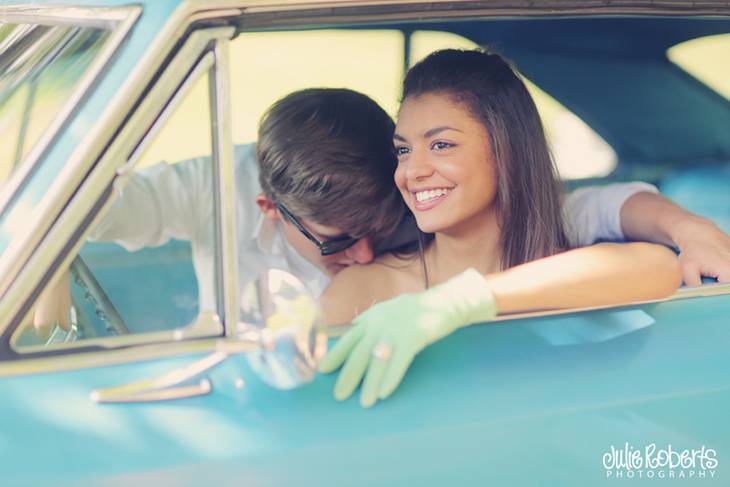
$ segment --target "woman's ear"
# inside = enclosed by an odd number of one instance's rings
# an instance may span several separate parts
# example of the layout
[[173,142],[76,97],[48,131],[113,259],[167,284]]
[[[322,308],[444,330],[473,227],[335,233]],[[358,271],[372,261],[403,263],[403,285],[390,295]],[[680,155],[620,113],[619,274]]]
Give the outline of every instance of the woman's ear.
[[258,194],[255,199],[257,205],[266,218],[273,220],[278,220],[282,218],[273,200],[270,199],[263,194]]

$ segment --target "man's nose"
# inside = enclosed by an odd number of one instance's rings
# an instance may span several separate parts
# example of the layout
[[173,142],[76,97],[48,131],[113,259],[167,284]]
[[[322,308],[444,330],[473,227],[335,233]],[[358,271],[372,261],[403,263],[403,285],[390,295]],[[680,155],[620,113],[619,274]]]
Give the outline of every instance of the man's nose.
[[356,242],[353,246],[345,250],[345,256],[359,264],[366,264],[372,262],[374,258],[374,253],[372,243],[370,237],[363,237]]

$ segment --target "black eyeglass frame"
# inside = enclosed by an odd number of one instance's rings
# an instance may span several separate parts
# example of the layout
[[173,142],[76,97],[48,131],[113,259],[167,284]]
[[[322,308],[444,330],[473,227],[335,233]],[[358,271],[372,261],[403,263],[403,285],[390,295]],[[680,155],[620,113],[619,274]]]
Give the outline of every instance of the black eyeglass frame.
[[345,235],[328,241],[322,242],[309,232],[289,210],[282,204],[276,202],[276,206],[287,219],[308,239],[318,247],[321,256],[329,256],[343,251],[355,245],[359,239]]

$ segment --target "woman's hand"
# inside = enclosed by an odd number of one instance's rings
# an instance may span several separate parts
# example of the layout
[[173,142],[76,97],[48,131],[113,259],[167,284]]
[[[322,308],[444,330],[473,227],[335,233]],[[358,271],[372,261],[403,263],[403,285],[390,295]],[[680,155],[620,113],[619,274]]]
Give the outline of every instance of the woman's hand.
[[407,294],[377,304],[353,320],[353,328],[344,335],[320,364],[319,370],[324,373],[332,372],[345,362],[334,389],[334,398],[341,401],[349,397],[364,378],[360,400],[362,407],[370,407],[379,399],[385,399],[397,388],[416,354],[430,344],[471,323],[489,321],[496,315],[495,301],[486,279],[474,269],[470,269],[444,283],[421,293]]

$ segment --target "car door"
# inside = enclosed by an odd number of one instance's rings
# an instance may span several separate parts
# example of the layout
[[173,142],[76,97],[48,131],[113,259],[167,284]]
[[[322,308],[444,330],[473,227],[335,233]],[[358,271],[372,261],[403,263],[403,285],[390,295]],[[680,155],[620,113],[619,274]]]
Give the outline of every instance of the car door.
[[[33,236],[41,242],[14,274],[10,295],[6,295],[0,384],[3,414],[3,483],[31,485],[86,482],[95,483],[100,476],[231,457],[240,434],[233,425],[235,409],[224,412],[227,394],[237,394],[246,385],[236,355],[255,346],[234,337],[237,308],[236,297],[234,235],[231,229],[234,214],[230,136],[226,108],[226,43],[233,29],[224,27],[184,30],[195,18],[185,18],[176,25],[177,39],[164,39],[175,47],[154,60],[161,66],[142,91],[138,102],[127,100],[128,114],[108,113],[105,118],[125,121],[111,139],[93,141],[97,147],[107,147],[79,184],[66,208],[53,200],[50,205],[61,209],[46,239],[38,225]],[[134,167],[143,154],[153,152],[161,132],[173,130],[180,117],[200,119],[195,131],[198,153],[191,155],[207,199],[191,210],[205,212],[208,224],[195,229],[196,244],[209,246],[212,275],[206,275],[207,297],[199,302],[197,277],[189,243],[182,242],[179,228],[167,236],[137,234],[135,242],[116,239],[115,225],[133,229],[152,206],[164,214],[173,204],[191,204],[173,188],[166,194],[171,200],[155,201],[161,192],[145,200],[133,186],[148,183],[147,176],[182,173],[181,166],[163,162],[147,171]],[[100,406],[101,401],[157,401],[161,392],[168,399],[201,396],[191,410],[184,400],[168,407]],[[41,25],[72,22],[85,15],[115,13],[101,10],[50,12],[41,8],[36,13]],[[140,386],[147,395],[127,399],[125,394],[94,394],[95,390],[161,377],[162,381]],[[45,192],[35,176],[54,161],[45,161],[27,170],[29,182],[18,190],[15,201]],[[139,36],[131,36],[117,56],[128,60],[161,12],[152,6]],[[61,300],[69,299],[70,308],[44,322],[39,311],[60,286]],[[93,114],[93,90],[74,108],[77,122]],[[55,133],[54,148],[80,137],[70,130]],[[108,66],[100,90],[117,80],[118,66]],[[210,368],[222,377],[221,386],[214,386],[206,377]],[[56,179],[57,186],[73,187],[72,179],[63,173]],[[155,240],[155,250],[137,251],[144,239]],[[125,218],[110,222],[126,197]],[[234,316],[228,332],[224,327],[227,316]],[[35,19],[27,9],[20,20]],[[11,234],[11,245],[25,235]],[[175,153],[161,157],[174,161]],[[21,229],[31,230],[30,221]],[[53,411],[44,408],[55,403]]]
[[[726,314],[730,304],[726,286],[682,292],[677,300],[559,314],[529,316],[463,329],[420,354],[397,393],[371,410],[361,409],[355,397],[340,405],[331,396],[335,376],[319,376],[305,387],[284,391],[272,388],[252,372],[242,352],[255,350],[238,336],[228,317],[236,315],[230,248],[226,254],[226,184],[219,184],[212,237],[217,241],[214,308],[183,314],[190,289],[167,282],[158,306],[166,312],[131,309],[122,302],[127,292],[137,292],[163,275],[190,281],[190,250],[173,241],[161,246],[152,260],[148,254],[130,257],[124,248],[90,247],[86,238],[103,219],[119,187],[67,206],[66,221],[76,222],[66,239],[44,249],[38,289],[28,284],[18,314],[24,315],[5,329],[0,385],[0,478],[11,485],[243,484],[365,485],[399,483],[425,485],[494,483],[498,485],[583,485],[606,480],[613,451],[648,447],[728,451],[730,432],[724,419],[729,402]],[[226,30],[200,29],[197,48],[180,49],[156,78],[161,85],[150,85],[147,98],[155,107],[128,122],[134,131],[120,134],[105,156],[119,181],[135,172],[126,163],[137,148],[154,150],[154,133],[162,135],[175,113],[164,114],[165,107],[186,108],[185,94],[201,93],[211,116],[210,149],[224,141],[225,114],[218,110],[226,94],[219,75],[224,70]],[[60,279],[78,252],[108,298],[132,332],[113,336],[89,336],[63,342],[21,342],[20,326],[33,318],[29,304]],[[91,279],[69,283],[78,308],[94,325],[85,329],[105,333],[110,315]],[[209,162],[211,179],[227,172],[225,150],[218,146]],[[97,267],[110,260],[124,264],[123,269]],[[175,274],[181,260],[189,265],[182,275]],[[53,330],[63,341],[70,334]]]

